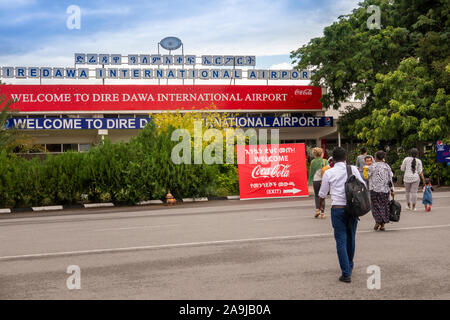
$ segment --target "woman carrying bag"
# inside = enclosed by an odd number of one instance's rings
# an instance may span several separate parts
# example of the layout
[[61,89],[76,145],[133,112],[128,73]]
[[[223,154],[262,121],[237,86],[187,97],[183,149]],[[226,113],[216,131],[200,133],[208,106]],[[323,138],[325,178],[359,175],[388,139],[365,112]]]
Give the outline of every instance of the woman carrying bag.
[[389,165],[385,163],[386,152],[380,150],[375,155],[375,163],[368,168],[369,182],[369,187],[372,204],[372,214],[376,223],[375,222],[374,230],[385,231],[385,224],[390,222],[390,206],[389,195],[394,196],[393,180],[392,182],[393,173]]

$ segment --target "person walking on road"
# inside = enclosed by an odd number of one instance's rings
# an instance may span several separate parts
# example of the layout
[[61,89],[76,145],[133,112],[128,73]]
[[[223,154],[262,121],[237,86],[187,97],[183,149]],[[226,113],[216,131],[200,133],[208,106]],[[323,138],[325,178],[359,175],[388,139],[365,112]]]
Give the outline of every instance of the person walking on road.
[[432,188],[431,180],[428,178],[426,178],[425,181],[425,185],[423,189],[423,193],[422,202],[423,203],[425,208],[425,212],[427,212],[431,211],[432,203],[433,202],[432,197],[432,191],[434,191],[433,186]]
[[372,204],[372,214],[375,221],[374,231],[375,230],[385,231],[385,224],[389,222],[390,209],[389,206],[389,195],[394,196],[394,190],[392,178],[393,177],[393,173],[389,165],[385,161],[386,152],[380,150],[375,155],[375,163],[368,168],[369,184],[370,195]]
[[410,152],[410,156],[405,158],[403,161],[400,169],[404,172],[404,176],[403,180],[405,185],[405,192],[407,204],[407,207],[409,210],[416,211],[417,194],[420,181],[420,178],[425,186],[425,182],[423,174],[423,166],[421,160],[417,158],[419,154],[418,150],[414,147]]
[[360,155],[357,157],[356,164],[355,164],[361,174],[362,174],[364,166],[366,165],[366,158],[367,156],[372,158],[372,162],[374,162],[374,160],[372,156],[367,154],[367,148],[365,147],[361,147],[360,151]]
[[324,211],[325,207],[325,203],[322,211],[319,208],[319,198],[318,194],[320,189],[322,179],[322,175],[323,171],[330,165],[327,160],[323,159],[323,150],[318,147],[312,149],[312,153],[314,158],[311,162],[310,166],[310,170],[308,178],[309,185],[313,184],[313,188],[315,197],[315,208],[316,206],[315,218],[318,218],[320,214],[322,219],[325,219],[325,213]]
[[[325,199],[329,191],[332,199],[331,215],[332,225],[334,230],[334,234],[338,258],[342,274],[339,278],[339,281],[351,283],[351,276],[354,264],[353,260],[355,251],[355,238],[357,226],[357,219],[351,217],[345,212],[346,204],[346,199],[345,186],[347,179],[347,167],[346,162],[347,154],[345,149],[338,147],[333,150],[334,167],[325,172],[322,178],[322,183],[319,191],[320,203],[320,208],[324,208]],[[365,184],[358,170],[355,166],[351,166],[352,173],[357,179]]]

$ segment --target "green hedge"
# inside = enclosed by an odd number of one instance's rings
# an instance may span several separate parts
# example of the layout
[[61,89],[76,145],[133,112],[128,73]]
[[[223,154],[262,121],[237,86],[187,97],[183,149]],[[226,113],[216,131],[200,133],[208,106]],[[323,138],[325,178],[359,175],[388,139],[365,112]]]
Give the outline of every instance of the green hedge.
[[159,133],[154,124],[150,122],[136,138],[131,139],[129,143],[112,143],[108,140],[86,153],[69,152],[54,156],[49,156],[42,162],[37,158],[26,160],[4,151],[0,151],[0,207],[23,207],[62,204],[72,204],[84,202],[108,202],[133,204],[140,201],[152,199],[163,199],[169,189],[176,198],[208,196],[217,195],[217,192],[236,194],[237,178],[236,166],[204,165],[175,165],[171,160],[171,151],[176,142],[170,140],[174,127]]

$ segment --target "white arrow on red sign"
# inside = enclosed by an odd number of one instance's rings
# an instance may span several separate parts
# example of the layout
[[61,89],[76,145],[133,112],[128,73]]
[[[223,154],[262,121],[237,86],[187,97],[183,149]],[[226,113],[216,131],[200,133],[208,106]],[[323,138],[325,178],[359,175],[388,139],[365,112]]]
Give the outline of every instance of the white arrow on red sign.
[[287,189],[283,190],[283,193],[287,193],[285,194],[290,193],[295,194],[301,191],[302,190],[294,188],[292,189]]

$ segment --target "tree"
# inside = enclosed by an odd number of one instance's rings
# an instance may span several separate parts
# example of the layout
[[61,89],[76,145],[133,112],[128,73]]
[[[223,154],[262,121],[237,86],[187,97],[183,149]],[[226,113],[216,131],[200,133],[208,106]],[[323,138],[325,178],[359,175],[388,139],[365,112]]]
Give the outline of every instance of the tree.
[[[396,142],[406,147],[426,141],[448,137],[449,132],[448,111],[448,94],[450,73],[446,71],[450,63],[449,46],[450,23],[448,18],[450,14],[450,6],[448,1],[403,0],[395,1],[391,4],[387,1],[364,1],[351,14],[339,17],[338,21],[325,28],[323,36],[312,40],[306,45],[293,52],[291,56],[297,64],[297,68],[312,68],[316,72],[312,77],[313,84],[327,87],[328,92],[322,99],[324,107],[339,108],[340,104],[351,97],[363,100],[362,109],[349,109],[339,120],[340,131],[350,138],[360,139],[371,144],[376,145],[387,141]],[[379,5],[381,12],[381,29],[368,29],[366,24],[369,14],[365,9],[370,5]]]
[[12,128],[8,127],[8,121],[17,114],[10,107],[15,102],[11,99],[7,100],[4,95],[0,95],[0,150],[5,150],[9,153],[13,152],[17,152],[40,151],[44,151],[42,147],[34,144],[34,140],[29,136],[25,134],[17,128]]
[[[316,73],[311,77],[313,85],[319,85],[327,87],[328,91],[321,99],[325,108],[331,107],[338,109],[341,103],[352,96],[371,102],[376,73],[385,73],[396,68],[403,57],[413,52],[409,44],[408,30],[402,27],[393,25],[391,18],[392,6],[386,1],[365,1],[349,15],[340,16],[336,22],[324,29],[324,36],[312,39],[308,44],[291,53],[291,57],[297,65],[297,69],[312,68]],[[382,30],[375,29],[369,30],[366,25],[369,15],[365,9],[371,4],[380,5]]]
[[4,95],[0,95],[0,150],[5,149],[11,144],[15,142],[21,135],[21,134],[17,129],[13,128],[8,128],[8,121],[14,114],[10,108],[14,101],[10,99],[8,101]]
[[393,141],[402,142],[402,147],[409,148],[414,146],[421,141],[434,141],[450,135],[449,117],[450,113],[450,99],[443,88],[435,89],[435,83],[426,72],[426,68],[420,65],[416,58],[409,58],[402,61],[398,69],[387,74],[377,74],[377,83],[374,89],[375,103],[376,108],[369,114],[355,121],[352,134],[371,145],[378,145],[384,141]]

